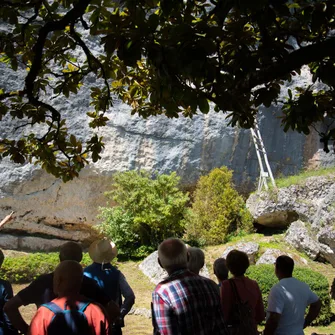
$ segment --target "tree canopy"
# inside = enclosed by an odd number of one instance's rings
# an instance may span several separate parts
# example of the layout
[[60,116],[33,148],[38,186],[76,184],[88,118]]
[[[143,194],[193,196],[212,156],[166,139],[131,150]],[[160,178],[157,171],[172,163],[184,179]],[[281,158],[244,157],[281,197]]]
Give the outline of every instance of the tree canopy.
[[[335,9],[334,1],[308,0],[160,0],[126,0],[115,2],[108,0],[1,0],[0,61],[15,70],[23,66],[27,71],[21,90],[7,91],[0,85],[0,120],[9,117],[26,121],[20,127],[23,136],[19,139],[0,138],[0,157],[9,156],[15,163],[34,162],[56,176],[68,180],[76,176],[89,159],[97,161],[103,148],[102,138],[96,133],[84,143],[67,130],[65,117],[52,104],[52,97],[77,93],[84,78],[92,74],[102,79],[104,85],[91,87],[91,110],[85,111],[91,119],[90,126],[94,129],[107,124],[106,111],[113,108],[113,98],[117,97],[132,107],[132,113],[145,117],[162,114],[172,118],[181,115],[191,117],[199,112],[208,113],[212,102],[217,112],[227,112],[232,126],[252,127],[259,105],[269,106],[278,102],[283,104],[283,131],[291,129],[307,134],[317,122],[334,119],[335,51],[334,19]],[[305,64],[311,73],[313,84],[288,90],[286,100],[279,101],[282,85],[299,74]],[[101,53],[92,52],[81,31],[85,31],[101,43]],[[46,124],[45,134],[24,133],[25,125]],[[335,139],[335,129],[330,126],[320,136],[328,152],[328,141]],[[314,86],[320,82],[324,84],[320,90]],[[82,53],[86,57],[78,57],[78,52]]]

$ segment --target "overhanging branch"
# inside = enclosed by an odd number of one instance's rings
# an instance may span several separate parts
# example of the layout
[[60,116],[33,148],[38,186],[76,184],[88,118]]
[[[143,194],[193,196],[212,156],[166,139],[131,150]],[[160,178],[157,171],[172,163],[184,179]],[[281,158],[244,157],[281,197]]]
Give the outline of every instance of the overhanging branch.
[[80,0],[70,11],[66,13],[62,19],[55,21],[48,22],[40,29],[38,38],[33,48],[34,56],[33,62],[29,72],[25,80],[26,87],[28,99],[32,102],[35,100],[34,95],[34,83],[41,69],[42,65],[43,50],[48,34],[54,31],[64,30],[71,22],[74,22],[84,14],[87,7],[92,0]]
[[335,56],[335,36],[322,42],[319,42],[309,46],[303,47],[289,54],[286,58],[281,61],[277,61],[272,65],[266,68],[250,74],[249,79],[237,85],[237,88],[244,91],[249,90],[259,85],[264,84],[283,77],[288,74],[295,70],[299,70],[303,66],[315,61],[319,61],[326,57],[331,56]]

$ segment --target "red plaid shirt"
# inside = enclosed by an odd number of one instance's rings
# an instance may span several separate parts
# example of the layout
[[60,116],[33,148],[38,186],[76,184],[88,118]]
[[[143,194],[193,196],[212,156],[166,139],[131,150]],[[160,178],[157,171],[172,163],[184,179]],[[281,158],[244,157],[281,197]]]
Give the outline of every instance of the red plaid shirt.
[[153,293],[152,311],[154,331],[154,334],[167,335],[225,335],[227,334],[221,307],[218,286],[211,280],[194,274],[186,270],[181,270],[172,274],[165,280],[157,285]]

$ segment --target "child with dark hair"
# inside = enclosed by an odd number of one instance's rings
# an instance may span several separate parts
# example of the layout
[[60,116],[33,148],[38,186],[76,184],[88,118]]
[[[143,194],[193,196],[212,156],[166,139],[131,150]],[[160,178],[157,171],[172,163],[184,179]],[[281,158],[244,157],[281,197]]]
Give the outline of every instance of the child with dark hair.
[[[13,293],[11,284],[7,281],[2,279],[0,279],[0,335],[14,335],[18,334],[11,324],[7,316],[4,312],[3,309],[6,302],[13,297]],[[5,257],[1,249],[0,250],[0,268],[2,265]]]
[[221,285],[223,281],[228,279],[229,270],[228,269],[226,264],[226,260],[223,258],[219,258],[215,260],[213,266],[214,274],[217,278],[219,287],[221,287]]

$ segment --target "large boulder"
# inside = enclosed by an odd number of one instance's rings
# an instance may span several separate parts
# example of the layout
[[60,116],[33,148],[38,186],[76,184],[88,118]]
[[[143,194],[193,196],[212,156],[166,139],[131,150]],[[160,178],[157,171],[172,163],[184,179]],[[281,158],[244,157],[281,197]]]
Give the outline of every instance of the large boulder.
[[267,192],[265,191],[251,194],[247,201],[247,206],[249,210],[258,224],[270,227],[277,227],[286,228],[293,222],[299,219],[306,222],[313,222],[320,206],[323,206],[323,201],[334,186],[334,175],[328,175],[330,176],[314,177],[308,178],[302,183],[283,188],[273,189]]
[[256,262],[256,258],[259,251],[259,244],[254,242],[247,242],[243,243],[240,243],[227,247],[221,257],[224,258],[226,258],[230,251],[234,250],[238,250],[246,253],[248,256],[250,264],[255,264]]
[[[144,259],[140,264],[139,267],[142,272],[149,278],[152,283],[157,284],[162,281],[168,276],[167,272],[163,269],[161,267],[158,262],[158,251],[155,251]],[[207,268],[206,265],[200,270],[200,275],[205,276],[203,277],[209,278],[210,276]]]
[[275,264],[276,259],[281,255],[285,255],[290,257],[294,259],[296,265],[301,266],[306,266],[308,263],[308,261],[302,257],[298,255],[291,253],[289,253],[276,249],[269,248],[264,252],[258,260],[256,264],[256,265],[265,264]]
[[292,223],[286,233],[285,238],[286,242],[297,250],[306,253],[313,261],[320,257],[320,246],[317,240],[315,234],[313,237],[313,233],[310,228],[307,227],[305,223],[299,220]]
[[304,252],[313,260],[318,258],[326,260],[335,266],[335,230],[334,226],[335,218],[335,175],[331,173],[328,175],[311,177],[298,184],[283,188],[266,192],[255,193],[250,196],[247,201],[247,206],[257,223],[264,226],[285,228],[290,226],[286,235],[286,241],[300,251]]

